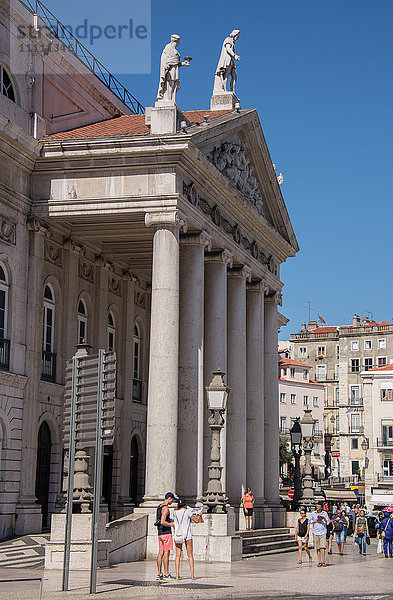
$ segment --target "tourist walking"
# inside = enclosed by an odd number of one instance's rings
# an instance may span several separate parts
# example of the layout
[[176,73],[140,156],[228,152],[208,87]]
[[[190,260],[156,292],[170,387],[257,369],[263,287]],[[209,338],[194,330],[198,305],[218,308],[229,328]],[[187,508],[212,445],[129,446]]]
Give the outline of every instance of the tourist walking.
[[246,523],[246,530],[252,530],[253,513],[254,499],[251,488],[248,487],[245,492],[242,498],[242,504],[244,512]]
[[[155,524],[157,527],[159,550],[157,557],[157,565],[158,573],[156,579],[159,581],[169,581],[175,579],[174,577],[169,574],[169,563],[170,551],[173,550],[172,531],[174,527],[174,521],[170,517],[169,507],[176,498],[172,492],[168,492],[165,496],[164,502],[157,507],[156,518]],[[162,574],[162,563],[164,567],[164,574]]]
[[356,520],[354,533],[356,537],[355,538],[356,543],[358,543],[359,547],[359,555],[366,555],[366,551],[367,537],[369,537],[369,532],[367,520],[364,509],[361,509],[358,516]]
[[328,554],[332,554],[333,531],[333,526],[332,521],[333,517],[337,514],[337,509],[335,514],[333,514],[330,512],[328,513],[329,521],[328,525],[327,526],[327,536],[326,534],[327,540]]
[[383,546],[384,554],[385,558],[393,558],[393,513],[390,514],[385,512],[385,516],[381,523],[381,533],[383,540]]
[[317,552],[318,560],[318,567],[326,567],[325,558],[325,553],[327,542],[326,538],[327,532],[327,526],[329,522],[328,514],[322,510],[322,502],[316,502],[316,511],[311,513],[308,519],[310,524],[313,524],[313,532],[314,546]]
[[339,556],[343,556],[344,544],[346,540],[349,521],[346,515],[346,511],[344,510],[340,511],[339,509],[336,516],[333,520],[333,526],[337,544],[339,552],[338,551]]
[[300,517],[298,520],[296,529],[295,534],[295,540],[298,542],[299,556],[298,564],[302,564],[302,555],[303,547],[309,558],[309,564],[313,563],[312,562],[312,558],[308,546],[309,534],[309,530],[310,526],[308,520],[306,516],[306,511],[303,507],[300,510]]
[[176,574],[176,579],[180,579],[180,562],[183,543],[185,544],[188,557],[191,575],[191,579],[195,580],[194,569],[193,544],[192,539],[191,522],[197,523],[201,522],[193,513],[193,509],[188,507],[184,499],[178,499],[178,507],[174,514],[174,538],[176,550],[175,564]]

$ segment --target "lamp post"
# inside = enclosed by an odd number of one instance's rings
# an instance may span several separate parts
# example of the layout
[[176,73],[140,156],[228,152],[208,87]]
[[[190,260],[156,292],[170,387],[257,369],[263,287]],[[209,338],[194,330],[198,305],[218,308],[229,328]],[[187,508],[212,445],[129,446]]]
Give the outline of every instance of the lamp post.
[[367,451],[369,448],[369,440],[368,438],[364,438],[361,444],[361,447],[365,454],[364,463],[364,471],[363,478],[365,483],[366,468],[367,469],[369,462],[369,460],[367,456]]
[[208,469],[209,478],[207,490],[205,494],[204,503],[205,508],[208,513],[226,513],[227,498],[225,494],[222,490],[221,477],[223,467],[220,464],[220,432],[224,425],[224,417],[227,400],[230,389],[224,382],[224,373],[218,369],[213,375],[212,381],[206,388],[207,400],[209,412],[209,417],[208,421],[212,434],[211,450],[210,459],[211,463]]
[[332,434],[328,432],[326,432],[324,436],[325,452],[325,480],[329,480],[328,479],[331,473],[331,454],[332,438]]
[[302,435],[300,423],[300,417],[297,417],[294,422],[290,431],[291,443],[291,449],[295,459],[294,482],[294,495],[292,503],[292,506],[295,511],[298,507],[299,503],[302,494],[301,489],[300,463]]
[[305,465],[303,481],[303,487],[302,504],[306,507],[310,508],[314,506],[314,496],[311,462],[311,455],[314,444],[314,435],[315,421],[312,416],[310,409],[305,409],[303,417],[300,422],[301,431],[303,440],[303,448],[305,456]]

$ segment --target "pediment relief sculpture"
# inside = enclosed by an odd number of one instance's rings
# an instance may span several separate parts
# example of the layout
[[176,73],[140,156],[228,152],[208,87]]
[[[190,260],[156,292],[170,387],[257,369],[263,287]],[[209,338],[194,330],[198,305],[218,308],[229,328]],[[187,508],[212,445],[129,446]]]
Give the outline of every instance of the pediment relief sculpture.
[[227,142],[215,147],[208,153],[207,157],[216,167],[220,172],[228,178],[231,182],[257,209],[262,215],[266,217],[262,196],[259,190],[259,186],[254,169],[246,152],[247,144],[244,142]]

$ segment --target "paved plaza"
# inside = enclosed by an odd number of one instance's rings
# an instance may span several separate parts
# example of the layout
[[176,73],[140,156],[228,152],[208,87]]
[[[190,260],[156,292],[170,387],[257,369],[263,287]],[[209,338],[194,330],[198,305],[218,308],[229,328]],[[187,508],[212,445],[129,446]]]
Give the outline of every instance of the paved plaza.
[[[192,582],[189,577],[188,564],[184,559],[181,566],[182,581],[170,583],[155,582],[156,568],[154,560],[123,564],[100,570],[98,574],[97,597],[103,600],[127,599],[144,600],[173,598],[207,600],[219,599],[286,598],[339,598],[376,600],[393,598],[393,580],[392,575],[393,559],[386,559],[376,554],[376,541],[372,540],[368,556],[364,557],[358,555],[357,549],[350,538],[346,546],[344,557],[339,557],[335,547],[333,555],[328,556],[328,567],[318,569],[313,551],[314,564],[310,567],[306,561],[301,565],[297,565],[298,556],[296,552],[247,559],[233,564],[215,563],[196,563],[196,581]],[[89,598],[89,575],[85,572],[72,572],[70,576],[70,592],[60,592],[61,582],[61,573],[34,569],[1,569],[0,580],[15,577],[44,577],[43,600],[81,600]],[[20,583],[0,583],[0,599],[38,599],[38,582]],[[171,569],[174,574],[174,566],[171,561]]]

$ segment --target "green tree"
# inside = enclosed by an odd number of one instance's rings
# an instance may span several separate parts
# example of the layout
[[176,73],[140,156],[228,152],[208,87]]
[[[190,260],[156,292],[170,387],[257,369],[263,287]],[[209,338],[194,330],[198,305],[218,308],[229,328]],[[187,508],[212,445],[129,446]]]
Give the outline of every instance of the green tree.
[[292,452],[288,449],[287,445],[287,441],[284,437],[280,437],[279,442],[279,458],[280,472],[282,472],[283,465],[287,464],[291,464],[293,456]]

